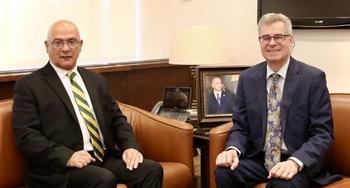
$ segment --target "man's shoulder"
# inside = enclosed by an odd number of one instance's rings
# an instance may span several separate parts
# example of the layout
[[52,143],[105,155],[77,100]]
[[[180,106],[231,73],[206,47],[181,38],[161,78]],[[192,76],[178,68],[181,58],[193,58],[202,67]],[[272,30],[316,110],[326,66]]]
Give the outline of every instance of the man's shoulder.
[[39,79],[42,75],[42,69],[44,68],[40,68],[38,69],[37,69],[25,76],[17,80],[16,82],[21,82],[28,81],[36,83],[32,80],[36,80]]
[[266,70],[266,61],[262,61],[264,62],[259,63],[248,68],[244,70],[240,73],[240,77],[245,77],[258,76],[262,76],[260,75],[265,74]]
[[79,73],[84,75],[85,76],[93,77],[98,78],[103,78],[103,76],[99,73],[97,73],[85,68],[86,67],[78,67],[78,69]]
[[223,90],[223,94],[230,97],[234,95],[233,91],[232,91],[228,89],[224,91]]
[[94,85],[96,86],[101,84],[105,85],[109,84],[108,83],[106,79],[102,74],[98,73],[92,71],[82,67],[78,67],[78,70],[81,76],[85,82],[85,84],[89,83]]
[[324,74],[324,71],[316,67],[311,65],[295,59],[293,58],[291,58],[290,66],[292,66],[291,69],[293,69],[298,72],[305,75],[311,75],[309,76],[315,75]]

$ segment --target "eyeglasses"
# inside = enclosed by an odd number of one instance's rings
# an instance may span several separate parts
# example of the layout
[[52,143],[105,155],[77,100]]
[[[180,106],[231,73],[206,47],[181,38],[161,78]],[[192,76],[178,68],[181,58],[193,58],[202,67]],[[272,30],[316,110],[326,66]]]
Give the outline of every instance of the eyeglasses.
[[289,34],[283,35],[285,34],[277,34],[272,36],[268,35],[264,35],[259,37],[259,41],[265,44],[271,43],[270,42],[272,38],[275,41],[273,42],[279,43],[283,42],[285,39],[285,37],[290,36]]
[[73,48],[77,47],[80,43],[80,41],[74,38],[66,40],[57,39],[53,40],[51,44],[52,44],[53,48],[57,49],[62,48],[66,43],[68,47]]

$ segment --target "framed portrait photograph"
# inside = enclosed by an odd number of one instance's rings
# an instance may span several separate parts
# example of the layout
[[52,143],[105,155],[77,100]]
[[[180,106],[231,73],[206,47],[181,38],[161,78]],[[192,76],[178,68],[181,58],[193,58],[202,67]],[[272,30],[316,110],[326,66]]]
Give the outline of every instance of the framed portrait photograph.
[[211,66],[198,66],[196,70],[197,72],[197,90],[198,106],[197,104],[198,119],[200,123],[228,122],[232,120],[232,116],[233,106],[235,101],[236,95],[236,90],[240,73],[240,72],[245,69],[249,66],[219,66],[215,67]]

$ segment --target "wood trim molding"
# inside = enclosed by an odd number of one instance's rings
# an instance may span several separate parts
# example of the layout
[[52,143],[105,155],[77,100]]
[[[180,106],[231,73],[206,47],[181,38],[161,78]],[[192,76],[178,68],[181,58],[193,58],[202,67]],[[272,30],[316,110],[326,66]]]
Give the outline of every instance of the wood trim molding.
[[[168,59],[154,59],[150,60],[128,61],[111,63],[108,65],[102,65],[86,66],[82,66],[92,71],[100,73],[114,72],[127,71],[145,69],[158,68],[162,67],[177,66],[175,65],[168,64]],[[19,68],[19,70],[11,71],[5,72],[7,71],[2,71],[0,74],[0,83],[2,82],[15,81],[31,73],[37,69],[27,70],[23,70],[22,72]]]
[[[168,63],[168,59],[157,59],[153,60],[132,61],[113,63],[107,65],[91,66],[84,66],[90,70],[99,73],[106,77],[112,94],[115,99],[121,102],[139,107],[150,111],[154,105],[159,101],[162,100],[162,95],[164,87],[169,86],[191,87],[191,71],[190,66],[178,65],[172,65]],[[0,100],[5,99],[13,98],[13,88],[16,81],[21,78],[29,74],[35,70],[27,70],[20,72],[22,71],[0,73]]]

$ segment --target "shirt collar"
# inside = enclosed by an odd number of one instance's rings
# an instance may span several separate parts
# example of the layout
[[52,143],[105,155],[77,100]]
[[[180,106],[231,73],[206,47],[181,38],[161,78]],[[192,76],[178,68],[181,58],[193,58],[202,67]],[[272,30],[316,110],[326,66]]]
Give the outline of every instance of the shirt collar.
[[280,77],[284,78],[285,80],[286,76],[288,67],[289,66],[290,58],[288,58],[287,62],[281,67],[279,71],[275,72],[271,69],[269,65],[267,63],[266,79],[267,79],[274,73],[276,73],[280,75]]
[[69,71],[58,67],[50,61],[50,65],[51,64],[53,68],[56,72],[60,79],[62,79],[66,76],[68,72],[74,72],[78,74],[76,75],[79,75],[77,70],[77,66],[76,66],[71,70]]
[[215,97],[217,94],[221,95],[222,91],[216,91],[214,90]]

